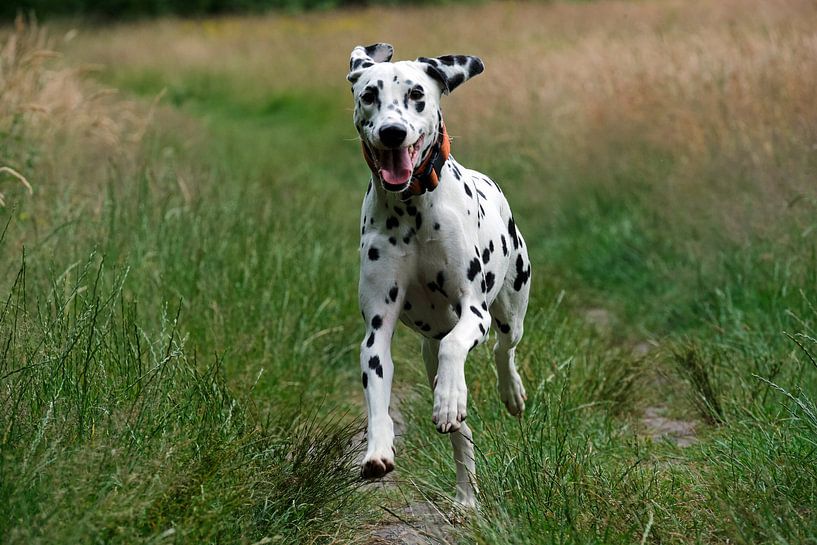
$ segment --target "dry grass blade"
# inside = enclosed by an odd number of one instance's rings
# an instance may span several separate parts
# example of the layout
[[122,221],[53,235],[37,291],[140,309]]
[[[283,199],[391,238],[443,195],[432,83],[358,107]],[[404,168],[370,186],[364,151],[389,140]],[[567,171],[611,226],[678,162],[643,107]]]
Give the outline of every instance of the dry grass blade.
[[[33,194],[33,189],[27,179],[15,170],[10,167],[6,166],[2,166],[0,169],[0,174],[8,174],[20,181],[22,184],[28,191],[30,195]],[[4,194],[0,191],[0,206],[3,207],[5,206],[5,198]]]

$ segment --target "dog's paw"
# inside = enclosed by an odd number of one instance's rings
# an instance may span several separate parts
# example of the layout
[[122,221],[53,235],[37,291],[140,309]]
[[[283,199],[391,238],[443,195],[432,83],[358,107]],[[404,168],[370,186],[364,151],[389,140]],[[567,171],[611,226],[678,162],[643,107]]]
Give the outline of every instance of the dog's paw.
[[434,400],[432,421],[436,426],[437,431],[441,433],[451,433],[459,430],[461,426],[461,422],[465,420],[467,416],[467,388],[464,379],[459,380],[454,380],[447,384],[441,381],[436,384],[434,391]]
[[393,453],[386,454],[382,453],[373,452],[367,454],[364,458],[361,468],[361,474],[364,479],[374,479],[381,478],[391,471],[395,468]]
[[501,380],[498,387],[501,399],[505,405],[509,413],[514,416],[519,416],[524,412],[525,406],[525,401],[527,397],[523,383],[519,375],[514,371],[512,375],[507,380]]

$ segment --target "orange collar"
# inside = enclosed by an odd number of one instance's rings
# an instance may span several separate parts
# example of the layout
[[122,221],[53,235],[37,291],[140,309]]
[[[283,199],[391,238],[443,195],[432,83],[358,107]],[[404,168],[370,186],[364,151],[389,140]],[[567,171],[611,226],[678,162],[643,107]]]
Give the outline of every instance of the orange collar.
[[[416,168],[408,186],[403,192],[405,198],[433,191],[439,183],[442,169],[450,154],[450,139],[444,124],[441,120],[441,130],[437,141],[431,148],[425,160]],[[379,177],[378,170],[366,144],[362,142],[363,155],[374,177]]]

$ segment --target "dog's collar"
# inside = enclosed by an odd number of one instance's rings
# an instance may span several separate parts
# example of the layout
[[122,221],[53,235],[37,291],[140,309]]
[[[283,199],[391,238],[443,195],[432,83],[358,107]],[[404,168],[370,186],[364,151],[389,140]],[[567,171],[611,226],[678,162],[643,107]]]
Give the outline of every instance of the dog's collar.
[[[450,140],[444,122],[440,118],[440,127],[438,139],[431,147],[427,156],[419,166],[415,169],[408,186],[402,193],[404,199],[423,194],[434,190],[437,186],[441,177],[442,169],[450,155]],[[379,178],[378,169],[366,144],[362,143],[364,157],[374,176]]]

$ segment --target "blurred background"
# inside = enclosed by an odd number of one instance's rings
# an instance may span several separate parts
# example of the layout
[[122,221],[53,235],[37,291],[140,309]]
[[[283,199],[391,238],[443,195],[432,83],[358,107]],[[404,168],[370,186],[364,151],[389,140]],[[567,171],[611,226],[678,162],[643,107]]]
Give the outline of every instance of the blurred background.
[[[0,541],[11,543],[227,542],[232,543],[804,543],[817,539],[817,408],[817,312],[817,5],[809,0],[606,0],[575,2],[354,3],[304,0],[11,1],[0,5],[0,500]],[[530,399],[524,419],[509,418],[498,399],[489,343],[468,358],[469,416],[478,449],[481,513],[466,520],[450,516],[454,477],[449,442],[434,432],[417,339],[402,330],[395,338],[396,379],[393,409],[399,424],[397,470],[389,482],[366,486],[357,478],[363,413],[357,349],[363,333],[357,308],[358,210],[370,174],[360,154],[346,75],[351,48],[382,41],[395,45],[395,60],[462,52],[483,58],[486,71],[442,100],[456,159],[500,182],[530,248],[533,265],[532,302],[518,356]]]

